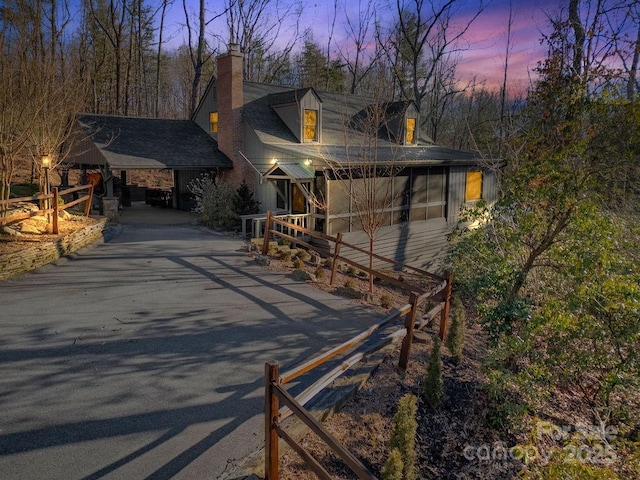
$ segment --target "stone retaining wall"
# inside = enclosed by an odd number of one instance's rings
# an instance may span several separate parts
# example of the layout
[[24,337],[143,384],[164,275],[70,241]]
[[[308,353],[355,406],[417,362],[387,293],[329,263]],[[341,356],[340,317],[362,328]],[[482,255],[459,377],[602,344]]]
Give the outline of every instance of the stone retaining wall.
[[81,248],[106,237],[108,233],[107,218],[102,218],[96,224],[89,226],[64,236],[55,241],[43,242],[18,252],[0,256],[0,280],[4,280],[53,262],[63,256],[74,252]]

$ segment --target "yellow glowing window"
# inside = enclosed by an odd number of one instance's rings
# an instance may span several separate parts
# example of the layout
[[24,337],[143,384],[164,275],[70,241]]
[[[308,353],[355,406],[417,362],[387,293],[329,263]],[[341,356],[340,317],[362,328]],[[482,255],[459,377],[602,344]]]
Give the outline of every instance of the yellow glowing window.
[[468,171],[466,177],[466,184],[465,201],[469,202],[470,201],[480,200],[482,197],[482,171]]
[[304,141],[317,141],[317,120],[318,112],[317,110],[305,109],[304,112]]
[[217,133],[218,131],[218,112],[210,112],[210,129],[211,133]]
[[406,120],[406,144],[413,144],[415,140],[415,138],[416,118],[408,117]]

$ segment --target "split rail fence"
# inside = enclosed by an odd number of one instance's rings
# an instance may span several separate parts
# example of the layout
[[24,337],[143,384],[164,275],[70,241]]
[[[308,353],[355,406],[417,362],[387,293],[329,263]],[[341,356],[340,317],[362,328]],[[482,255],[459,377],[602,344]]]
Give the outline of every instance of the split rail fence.
[[[292,449],[296,451],[318,477],[325,480],[332,478],[322,465],[285,431],[282,421],[294,414],[338,455],[359,479],[374,480],[376,476],[323,427],[305,407],[314,397],[335,380],[366,357],[388,345],[402,339],[399,362],[401,368],[406,370],[415,328],[431,322],[440,313],[439,336],[444,339],[447,329],[453,276],[449,273],[444,277],[374,254],[375,259],[390,264],[404,275],[420,276],[431,280],[428,287],[413,285],[379,270],[373,270],[342,255],[341,249],[346,248],[369,255],[368,251],[344,242],[341,234],[333,237],[282,220],[267,212],[262,254],[268,253],[271,236],[285,238],[295,244],[332,257],[331,285],[335,281],[338,265],[343,262],[375,276],[381,280],[409,292],[409,302],[363,332],[322,354],[310,359],[282,374],[276,361],[265,363],[265,480],[277,480],[279,473],[279,438],[283,439]],[[294,398],[283,386],[347,351],[352,351],[351,355]],[[352,352],[375,333],[404,316],[404,327],[380,339],[364,351]],[[432,305],[437,302],[425,316],[421,325],[416,319],[419,305],[425,302]],[[329,250],[310,243],[314,238],[328,242]],[[286,408],[280,410],[280,402]]]
[[[57,187],[53,187],[51,193],[47,194],[41,194],[29,197],[23,197],[0,201],[0,226],[27,219],[35,216],[52,215],[52,230],[53,234],[59,234],[58,218],[60,211],[66,210],[83,202],[86,202],[84,208],[84,216],[88,216],[90,212],[92,202],[94,185],[90,184],[82,185],[59,191]],[[40,201],[40,208],[39,210],[10,215],[9,210],[10,205],[35,201]],[[72,194],[83,190],[87,190],[86,194],[75,199],[70,202],[61,205],[59,199],[64,195]]]

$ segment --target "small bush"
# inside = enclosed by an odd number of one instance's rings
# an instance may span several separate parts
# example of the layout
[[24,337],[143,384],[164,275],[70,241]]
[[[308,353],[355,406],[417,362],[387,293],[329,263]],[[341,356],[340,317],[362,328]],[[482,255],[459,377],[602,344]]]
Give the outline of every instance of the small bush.
[[220,228],[224,229],[237,227],[238,217],[233,208],[233,200],[236,195],[235,189],[229,185],[220,181],[216,182],[215,176],[209,174],[205,174],[191,181],[188,188],[195,198],[195,203],[194,212],[199,213],[204,224],[212,228]]
[[465,310],[461,300],[457,297],[454,297],[452,302],[451,317],[451,323],[446,342],[447,347],[452,356],[453,360],[457,363],[461,360],[464,346],[466,330],[466,323]]
[[314,273],[317,279],[320,279],[324,277],[325,271],[321,266],[320,266],[316,268]]
[[291,252],[287,250],[288,251],[281,251],[279,255],[279,259],[285,261],[290,261],[292,257],[292,256]]
[[300,249],[297,255],[297,256],[301,261],[305,262],[309,260],[310,259],[310,255],[306,250]]
[[300,257],[296,257],[293,261],[293,267],[297,269],[301,269],[304,267],[304,263]]
[[401,452],[397,448],[393,448],[390,453],[388,458],[382,470],[381,475],[382,480],[402,480],[403,476],[404,464]]
[[444,394],[442,368],[442,362],[440,356],[440,351],[441,343],[440,338],[436,335],[434,338],[426,375],[423,384],[423,398],[426,404],[434,408],[440,406],[444,400]]
[[417,409],[417,398],[411,394],[407,394],[400,398],[397,411],[393,418],[393,429],[389,445],[392,451],[396,448],[400,454],[403,465],[404,480],[417,480],[417,475],[416,462],[417,456],[415,452],[415,438],[418,424],[416,419]]
[[387,309],[391,307],[392,305],[392,300],[391,296],[387,294],[383,294],[380,298],[380,303],[381,307]]
[[355,276],[357,271],[355,267],[351,265],[348,265],[345,271],[347,274]]
[[324,267],[328,269],[332,269],[333,265],[333,260],[330,258],[326,258],[323,263]]
[[289,246],[291,245],[291,241],[289,239],[285,238],[281,238],[279,242],[281,246]]
[[355,289],[356,287],[356,283],[352,280],[349,279],[345,281],[343,285],[346,288]]

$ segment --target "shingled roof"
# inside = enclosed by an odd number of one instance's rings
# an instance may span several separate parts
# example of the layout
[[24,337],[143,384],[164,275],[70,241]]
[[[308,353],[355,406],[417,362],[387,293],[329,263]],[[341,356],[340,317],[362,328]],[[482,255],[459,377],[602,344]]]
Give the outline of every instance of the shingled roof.
[[[232,161],[219,150],[217,142],[194,122],[190,120],[177,120],[98,115],[81,115],[78,120],[100,152],[112,169],[173,169],[177,170],[211,168],[232,168]],[[77,163],[83,163],[80,158]]]
[[[244,81],[243,91],[244,99],[243,118],[262,142],[277,150],[307,158],[321,158],[338,162],[357,161],[356,144],[349,146],[345,144],[345,133],[350,139],[359,134],[354,127],[372,105],[372,99],[363,96],[322,92],[314,91],[322,103],[322,140],[321,144],[300,143],[274,110],[272,105],[293,101],[306,93],[309,89],[297,89]],[[417,165],[461,165],[478,163],[480,156],[474,152],[464,151],[438,146],[423,132],[419,132],[417,145],[401,145],[389,140],[389,134],[381,134],[377,144],[377,160],[381,162],[398,162]],[[381,104],[387,116],[393,117],[403,114],[410,102],[390,102]],[[351,131],[345,132],[345,127]]]

